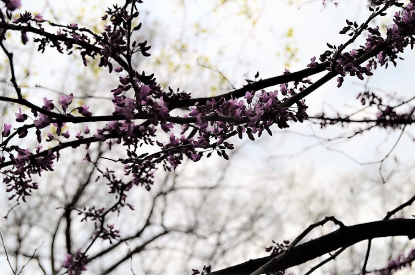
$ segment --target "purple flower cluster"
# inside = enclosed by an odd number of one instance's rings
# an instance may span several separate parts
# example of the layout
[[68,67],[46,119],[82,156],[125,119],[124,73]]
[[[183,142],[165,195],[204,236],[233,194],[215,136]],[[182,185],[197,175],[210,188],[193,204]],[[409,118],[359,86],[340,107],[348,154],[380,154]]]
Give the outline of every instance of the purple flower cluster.
[[[10,146],[7,151],[13,165],[12,167],[3,171],[4,175],[3,181],[7,186],[7,192],[11,192],[15,193],[8,198],[11,199],[17,196],[17,200],[21,198],[25,201],[26,196],[30,196],[32,190],[38,188],[38,184],[33,182],[32,181],[32,175],[40,175],[42,171],[53,171],[53,165],[56,155],[50,151],[45,151],[41,154],[34,155],[33,153],[30,153],[29,149],[22,149],[16,146]],[[36,147],[37,154],[39,152],[41,146]],[[17,153],[16,156],[13,152]]]
[[[297,102],[297,108],[295,112],[289,108],[283,108],[279,106],[289,97],[296,94],[293,88],[287,90],[287,84],[282,84],[280,87],[281,94],[285,97],[283,100],[278,99],[278,90],[271,92],[262,91],[256,95],[254,91],[245,93],[244,100],[233,99],[227,100],[223,98],[216,102],[215,100],[209,101],[204,105],[198,105],[194,106],[188,116],[197,118],[195,124],[200,130],[204,130],[219,139],[218,145],[222,143],[230,132],[236,130],[241,139],[244,132],[251,140],[255,140],[254,134],[261,136],[265,129],[271,136],[270,126],[275,124],[280,128],[285,128],[289,127],[288,122],[289,120],[302,122],[307,116],[307,107],[302,100]],[[204,148],[209,147],[210,143],[206,140],[198,141],[198,147]],[[208,128],[210,120],[211,127]]]
[[266,252],[270,252],[270,256],[274,256],[274,257],[282,253],[289,247],[290,241],[288,240],[284,240],[283,243],[278,243],[273,240],[273,245],[270,246],[265,249]]
[[74,255],[68,254],[67,253],[66,258],[63,263],[63,267],[66,268],[69,275],[81,275],[83,271],[87,270],[86,269],[86,266],[88,262],[88,256],[83,253],[79,251]]
[[[265,86],[249,89],[255,86],[255,81],[249,81],[247,86],[229,96],[192,100],[189,94],[182,91],[163,90],[151,74],[140,73],[132,68],[131,61],[134,54],[149,56],[147,41],[132,41],[133,33],[141,29],[141,24],[133,27],[133,20],[138,18],[138,8],[127,1],[125,5],[109,7],[103,19],[107,24],[103,33],[97,34],[74,23],[64,26],[49,22],[57,31],[52,33],[46,32],[42,25],[46,20],[39,14],[34,16],[26,11],[10,23],[6,20],[0,21],[0,27],[20,32],[23,45],[29,41],[27,33],[37,34],[33,41],[39,44],[39,51],[44,52],[47,46],[54,48],[60,53],[78,51],[86,67],[90,58],[100,58],[99,66],[119,75],[119,84],[111,90],[114,109],[110,116],[94,116],[86,104],[72,108],[74,95],[61,95],[58,101],[44,98],[41,108],[18,96],[18,103],[31,109],[25,113],[20,107],[14,118],[20,127],[15,128],[5,122],[2,131],[1,155],[0,164],[8,192],[12,192],[11,198],[23,199],[39,186],[31,181],[33,175],[52,170],[54,162],[59,159],[59,151],[65,148],[73,148],[83,144],[88,147],[92,142],[106,142],[111,150],[113,145],[125,146],[126,157],[115,160],[124,166],[124,178],[116,178],[114,170],[100,171],[111,193],[116,196],[118,202],[107,211],[93,207],[79,211],[84,220],[94,220],[97,229],[95,237],[111,241],[119,237],[119,231],[112,225],[103,226],[107,212],[119,211],[126,205],[133,209],[126,201],[128,192],[134,186],[143,186],[149,191],[154,183],[154,173],[160,165],[167,171],[175,170],[186,157],[196,162],[204,156],[210,157],[215,151],[222,158],[229,159],[228,151],[234,148],[228,139],[236,135],[254,140],[265,132],[272,135],[271,127],[275,125],[281,129],[287,128],[291,122],[303,122],[308,116],[304,96],[314,84],[308,78],[311,74],[278,82],[279,88],[273,91],[262,90]],[[328,69],[330,75],[340,75],[337,80],[340,88],[346,75],[355,76],[363,81],[365,75],[370,76],[377,65],[387,66],[390,61],[395,65],[399,54],[409,45],[413,46],[415,29],[415,0],[394,14],[394,23],[387,31],[386,38],[382,37],[378,27],[372,28],[366,23],[359,26],[356,22],[346,21],[347,25],[339,32],[353,37],[345,45],[335,46],[328,44],[329,50],[321,54],[318,61],[313,56],[306,72]],[[376,105],[379,111],[378,124],[384,127],[397,127],[409,118],[407,114],[397,114],[393,107],[383,105],[381,98],[368,92],[359,95],[362,104]],[[80,274],[85,268],[87,257],[79,251],[75,256],[68,255],[64,265],[70,274]],[[88,127],[76,133],[62,130],[67,123],[92,123],[107,120],[106,125],[91,134]],[[13,137],[24,138],[30,135],[36,137],[39,144],[31,150],[8,144]],[[384,7],[370,8],[374,16],[382,15],[389,6],[402,7],[396,0],[383,1]],[[365,44],[358,49],[345,50],[364,30],[368,33]],[[3,0],[9,12],[20,7],[20,0]],[[275,243],[267,251],[280,254],[289,243],[279,244]],[[42,151],[42,142],[58,142],[57,146]],[[193,103],[181,105],[187,108],[183,116],[183,110],[173,113],[180,101]],[[142,152],[143,145],[156,147],[156,152],[151,154]],[[90,155],[86,154],[85,161],[92,162]],[[211,268],[204,268],[202,274],[209,273]],[[282,77],[292,77],[287,70]],[[165,143],[160,137],[167,133]],[[132,1],[137,5],[142,1]],[[72,114],[76,109],[78,114]],[[394,120],[396,124],[388,122]]]
[[119,232],[120,231],[115,229],[113,224],[109,224],[108,226],[107,224],[107,228],[101,228],[101,229],[96,231],[95,234],[97,236],[103,240],[109,240],[109,241],[112,245],[112,241],[117,239],[120,237]]
[[414,249],[410,251],[406,257],[405,256],[404,254],[400,254],[397,258],[390,260],[387,267],[376,272],[377,274],[382,275],[391,275],[395,273],[397,271],[404,268],[404,267],[411,266],[412,263],[415,259],[415,249]]
[[[379,30],[379,26],[373,28],[369,27],[366,23],[359,26],[356,22],[351,22],[346,20],[347,24],[340,32],[340,34],[348,34],[354,36],[350,43],[365,29],[368,33],[365,44],[358,49],[353,49],[348,52],[342,52],[345,47],[344,45],[338,47],[328,44],[329,50],[325,51],[319,58],[321,62],[329,61],[330,65],[326,69],[342,75],[337,78],[338,87],[341,86],[346,75],[355,76],[363,81],[365,75],[369,76],[373,75],[372,70],[377,68],[377,64],[388,66],[391,61],[396,67],[396,61],[398,54],[403,52],[405,48],[410,44],[412,49],[415,42],[415,1],[412,0],[406,7],[395,13],[393,20],[394,24],[387,29],[386,38],[383,38]],[[402,4],[395,0],[384,1],[384,8],[369,8],[373,13],[373,17],[380,15],[385,15],[384,10],[391,6],[403,7]],[[378,53],[364,66],[357,65],[359,58],[363,58],[369,51],[374,51]],[[314,56],[308,66],[315,69],[319,64]]]
[[[119,62],[120,67],[115,68],[116,73],[128,73],[119,77],[120,84],[112,90],[114,108],[113,115],[120,117],[120,121],[114,120],[95,133],[92,138],[86,138],[80,131],[75,135],[67,131],[62,133],[61,129],[68,121],[73,121],[72,111],[76,109],[83,117],[94,119],[88,105],[83,105],[72,110],[68,109],[73,101],[73,95],[61,95],[57,104],[61,107],[63,115],[54,113],[56,108],[52,100],[45,98],[41,110],[32,110],[34,126],[38,142],[42,142],[42,129],[46,130],[52,125],[56,128],[56,132],[46,132],[46,142],[61,141],[60,136],[67,139],[72,136],[80,143],[73,143],[72,148],[84,142],[89,145],[91,141],[107,142],[110,148],[115,144],[121,144],[134,150],[127,150],[129,157],[121,160],[124,165],[125,175],[132,178],[125,182],[118,179],[108,170],[104,175],[112,192],[121,198],[120,205],[124,205],[125,193],[134,185],[145,186],[149,191],[153,183],[154,173],[158,164],[162,164],[163,168],[170,171],[182,163],[184,156],[198,162],[206,151],[208,158],[214,150],[222,157],[229,159],[226,150],[233,149],[233,145],[224,141],[237,133],[241,139],[244,133],[254,141],[254,135],[261,136],[264,130],[271,134],[270,127],[275,123],[280,128],[287,128],[289,120],[302,122],[307,116],[307,107],[302,100],[297,102],[297,107],[279,107],[279,105],[305,87],[298,87],[299,83],[307,85],[312,83],[308,80],[296,82],[290,89],[288,83],[282,84],[280,88],[282,99],[277,98],[278,91],[270,92],[262,91],[258,93],[248,91],[243,99],[212,100],[203,105],[196,104],[188,115],[181,118],[171,117],[169,103],[173,100],[189,99],[190,95],[184,92],[170,90],[164,93],[151,74],[147,76],[128,67],[121,57],[129,58],[138,51],[146,57],[150,48],[146,42],[127,44],[132,33],[139,30],[141,25],[131,28],[132,20],[138,16],[137,10],[131,13],[125,8],[114,5],[102,19],[110,21],[101,35],[94,35],[74,23],[60,27],[56,34],[49,34],[33,40],[40,43],[39,50],[43,52],[48,44],[62,53],[64,44],[67,51],[71,51],[75,43],[86,65],[86,56],[94,57],[101,54],[100,66],[108,67],[112,73],[112,60]],[[42,26],[45,21],[42,16],[34,16],[26,12],[13,22],[21,27],[27,43],[26,32],[34,30],[34,23],[42,33],[46,33]],[[155,140],[157,131],[174,132],[175,125],[181,125],[182,133],[178,136],[172,132],[169,140],[164,143]],[[150,155],[137,155],[136,150],[144,144],[159,146],[161,152]],[[29,117],[20,109],[16,114],[16,122],[25,124]],[[27,123],[17,130],[20,138],[26,137],[30,128]],[[138,125],[133,121],[138,118],[148,119],[148,123]],[[11,126],[4,127],[3,136],[10,135]],[[196,130],[196,134],[185,136],[191,129]],[[33,161],[35,154],[29,153],[28,161]],[[90,161],[89,155],[84,159]],[[93,39],[97,43],[90,43]],[[40,167],[39,173],[43,171]]]
[[[59,135],[67,139],[70,137],[69,130],[63,133],[61,131],[65,124],[48,115],[55,107],[52,100],[44,98],[42,103],[44,103],[39,112],[32,109],[32,116],[33,125],[25,124],[17,129],[15,133],[20,138],[25,138],[28,134],[30,128],[36,128],[35,133],[39,144],[33,153],[28,149],[23,149],[17,146],[5,147],[5,142],[1,143],[1,148],[4,154],[0,162],[5,164],[5,155],[7,154],[12,167],[3,171],[5,175],[3,181],[8,186],[7,191],[15,193],[9,198],[22,198],[25,202],[25,197],[30,195],[32,189],[37,189],[37,183],[32,183],[32,175],[40,175],[44,171],[52,171],[54,162],[59,158],[59,149],[55,152],[51,150],[47,150],[40,152],[42,139],[42,130],[52,125],[55,131],[46,133],[47,139],[44,141],[49,142],[56,140]],[[73,95],[68,96],[62,96],[58,103],[65,113],[72,101]],[[15,114],[17,123],[26,123],[30,115],[23,113],[21,107]],[[3,138],[11,136],[11,124],[5,124],[2,133]],[[87,116],[91,115],[86,106],[82,106],[78,109],[82,115]]]
[[20,8],[21,4],[21,0],[1,0],[5,3],[6,7],[9,11],[13,11],[19,8]]

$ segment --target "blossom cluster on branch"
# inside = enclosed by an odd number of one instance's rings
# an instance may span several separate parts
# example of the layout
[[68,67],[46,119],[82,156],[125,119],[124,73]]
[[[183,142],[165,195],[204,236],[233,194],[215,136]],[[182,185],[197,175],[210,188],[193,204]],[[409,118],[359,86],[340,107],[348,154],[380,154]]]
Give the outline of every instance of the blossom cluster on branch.
[[[227,140],[234,136],[245,137],[254,140],[265,131],[272,136],[271,127],[286,128],[293,122],[302,122],[309,117],[305,98],[337,75],[338,88],[347,76],[355,76],[362,80],[380,66],[397,65],[396,61],[407,46],[413,47],[415,30],[415,0],[406,5],[394,0],[386,0],[369,7],[371,15],[363,24],[347,21],[340,34],[348,34],[351,38],[341,45],[328,45],[329,49],[320,55],[318,63],[315,56],[303,71],[292,73],[288,71],[278,77],[263,80],[257,77],[241,88],[219,97],[193,98],[184,91],[163,90],[153,75],[135,71],[131,64],[134,55],[150,56],[150,47],[146,41],[132,41],[135,33],[140,31],[142,24],[136,22],[139,15],[139,5],[142,1],[126,0],[124,5],[108,8],[102,19],[106,24],[103,32],[98,34],[75,23],[62,25],[49,21],[40,14],[33,15],[27,11],[18,15],[14,13],[21,4],[20,0],[3,0],[5,6],[0,12],[1,46],[9,61],[16,97],[0,96],[1,101],[20,105],[15,114],[15,123],[5,123],[2,130],[0,168],[11,199],[25,200],[38,185],[32,177],[53,170],[54,164],[59,161],[60,151],[94,143],[106,142],[110,149],[114,146],[124,146],[127,156],[113,161],[123,165],[124,177],[118,179],[113,170],[100,171],[109,188],[109,193],[115,194],[117,202],[106,210],[93,207],[79,211],[84,220],[93,219],[96,223],[95,239],[99,238],[111,241],[119,237],[119,232],[111,225],[104,226],[105,216],[110,212],[118,211],[127,204],[133,210],[133,205],[127,202],[129,190],[135,186],[143,186],[149,191],[154,183],[154,173],[160,166],[169,171],[176,169],[185,157],[197,162],[204,156],[209,157],[215,152],[225,159],[229,158],[228,151],[235,147]],[[50,98],[43,98],[43,106],[37,106],[23,97],[14,72],[13,54],[6,48],[5,35],[7,31],[20,32],[23,45],[30,42],[28,34],[34,35],[33,42],[38,44],[38,49],[42,54],[49,46],[62,54],[79,53],[86,67],[92,59],[99,58],[99,66],[108,68],[108,73],[118,74],[119,84],[108,91],[112,95],[113,113],[103,116],[96,116],[88,105],[73,106],[73,94],[62,95],[57,102]],[[380,97],[372,93],[364,93],[359,96],[361,103],[379,106],[378,125],[385,127],[397,127],[412,122],[412,113],[397,114],[392,106],[384,105]],[[386,15],[387,10],[393,7],[398,9],[393,18],[393,23],[383,38],[378,26],[368,27],[375,17]],[[85,268],[87,256],[85,252],[67,258],[64,264],[70,274],[76,274]],[[66,124],[90,124],[100,122],[108,122],[93,134],[87,126],[77,133],[62,130]],[[31,139],[33,136],[39,144],[34,148],[20,148],[15,139]],[[367,33],[365,44],[355,49],[347,49],[362,33]],[[326,71],[326,75],[315,81],[310,80],[310,76]],[[155,147],[156,153],[143,152],[142,145]],[[332,119],[331,123],[351,122],[341,116]],[[170,133],[166,143],[160,140],[161,133]],[[314,118],[323,122],[331,120],[323,115]],[[268,91],[263,89],[279,84],[278,90]],[[91,161],[88,153],[84,160]]]

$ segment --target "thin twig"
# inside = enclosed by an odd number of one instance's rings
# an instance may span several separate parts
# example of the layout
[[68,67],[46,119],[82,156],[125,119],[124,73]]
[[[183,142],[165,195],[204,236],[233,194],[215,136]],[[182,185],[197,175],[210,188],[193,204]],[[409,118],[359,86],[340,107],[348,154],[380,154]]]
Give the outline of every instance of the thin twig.
[[366,269],[368,260],[370,255],[370,251],[372,242],[372,239],[369,239],[368,241],[368,245],[365,258],[364,263],[363,265],[361,274],[364,275],[367,273]]
[[[415,200],[415,196],[414,196],[411,198],[406,202],[400,205],[391,211],[389,211],[383,220],[388,220],[395,214],[406,207],[412,205],[412,204]],[[362,273],[360,274],[364,275],[368,273],[366,269],[369,256],[371,247],[372,239],[369,239],[368,241],[368,245],[366,254],[364,264],[362,268]]]
[[388,212],[386,216],[385,216],[383,220],[388,220],[395,214],[406,207],[412,205],[412,204],[415,200],[415,196],[414,196],[408,200],[408,201],[404,203],[392,210]]
[[6,258],[11,270],[12,270],[13,274],[17,275],[16,274],[16,273],[12,266],[12,265],[9,258],[8,252],[6,248],[2,233],[1,232],[0,230],[0,236],[3,246],[5,252]]
[[44,243],[43,241],[42,244],[34,250],[33,254],[32,255],[29,259],[22,267],[20,271],[17,275],[20,275],[23,271],[23,270],[35,256],[37,251]]
[[219,73],[223,78],[232,88],[232,89],[236,89],[235,87],[222,72],[217,69],[213,69],[212,67],[205,65],[199,62],[199,59],[197,62],[198,65],[213,71]]
[[133,270],[133,254],[127,242],[125,242],[126,246],[127,244],[128,250],[131,255],[130,260],[131,258],[131,271],[133,275],[135,275],[134,271]]
[[[6,48],[3,43],[3,41],[0,42],[0,47],[2,48],[4,52],[7,56],[9,60],[10,68],[11,75],[12,75],[10,80],[13,85],[15,90],[17,94],[18,99],[23,99],[20,87],[19,86],[16,81],[15,74],[14,64],[13,59],[13,53],[9,52]],[[5,35],[5,30],[2,30],[1,33],[0,37],[3,37],[4,33]]]
[[4,217],[6,219],[7,219],[9,214],[10,214],[13,209],[20,205],[20,202],[19,202],[13,206],[9,209],[7,213]]
[[346,247],[343,247],[328,258],[318,264],[310,269],[307,273],[303,274],[305,275],[309,275],[316,270],[328,262],[334,259],[345,250],[346,250]]
[[330,217],[326,217],[322,220],[313,224],[312,224],[299,235],[290,245],[285,252],[282,253],[273,258],[253,272],[251,275],[259,275],[267,272],[269,269],[274,263],[276,261],[282,256],[290,253],[293,248],[305,237],[315,228],[319,226],[322,226],[328,222],[331,221],[342,228],[346,227],[345,226],[342,222],[338,220],[335,217],[331,216]]

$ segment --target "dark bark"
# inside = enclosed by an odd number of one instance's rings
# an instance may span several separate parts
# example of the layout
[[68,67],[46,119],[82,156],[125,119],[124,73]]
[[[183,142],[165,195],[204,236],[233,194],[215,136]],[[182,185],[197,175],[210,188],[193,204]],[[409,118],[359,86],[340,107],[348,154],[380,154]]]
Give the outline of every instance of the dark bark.
[[244,263],[211,273],[211,275],[248,275],[254,272],[266,264],[267,265],[266,272],[273,272],[286,270],[288,268],[299,265],[328,253],[344,247],[348,247],[364,240],[386,237],[397,236],[406,236],[410,239],[415,238],[415,219],[395,219],[393,220],[385,220],[349,226],[345,226],[331,233],[321,237],[296,246],[280,255],[276,257],[265,257],[251,260]]

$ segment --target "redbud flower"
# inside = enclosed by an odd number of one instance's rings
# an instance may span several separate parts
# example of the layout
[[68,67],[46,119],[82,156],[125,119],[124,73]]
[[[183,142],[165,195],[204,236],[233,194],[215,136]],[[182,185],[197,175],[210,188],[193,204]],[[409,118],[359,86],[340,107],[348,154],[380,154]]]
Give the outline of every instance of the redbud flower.
[[62,133],[62,136],[66,137],[64,138],[69,138],[70,136],[70,135],[69,131],[65,131],[67,132]]
[[57,102],[62,105],[62,108],[65,113],[67,108],[71,103],[73,98],[73,94],[71,93],[69,96],[61,95],[60,100]]
[[19,8],[20,8],[21,4],[21,0],[1,0],[6,3],[6,8],[11,11],[13,11]]
[[23,138],[27,136],[26,135],[28,134],[28,132],[26,128],[19,128],[18,130],[18,134],[19,138]]
[[287,95],[287,88],[286,84],[281,84],[280,87],[282,95]]
[[37,129],[41,129],[46,127],[50,125],[51,123],[51,122],[48,116],[44,115],[45,114],[40,114],[40,118],[34,121],[34,123]]
[[43,104],[42,109],[49,111],[52,111],[50,110],[54,109],[54,103],[53,105],[52,100],[48,100],[45,96],[43,99],[44,105]]
[[78,112],[82,114],[83,116],[88,117],[92,115],[92,114],[89,110],[89,106],[86,106],[85,104],[80,107],[78,107]]
[[250,104],[252,102],[253,94],[255,92],[250,93],[252,92],[246,92],[245,97],[246,99],[248,104]]
[[318,65],[319,64],[315,62],[316,58],[317,57],[314,57],[310,59],[311,61],[311,63],[307,65],[307,67],[314,68],[316,68]]
[[67,254],[65,259],[62,265],[65,269],[66,267],[69,275],[79,275],[83,273],[81,272],[86,270],[86,265],[88,261],[87,255],[79,251],[74,255]]
[[128,78],[126,77],[127,78],[119,77],[119,81],[124,85],[127,85],[128,83]]
[[15,113],[16,117],[16,121],[19,122],[23,122],[27,119],[27,115],[26,114],[22,114],[21,108],[19,108],[19,113]]
[[4,129],[2,133],[2,136],[5,137],[9,136],[10,134],[11,125],[9,124],[4,124]]
[[37,14],[36,14],[34,18],[36,20],[34,21],[41,22],[39,23],[46,21],[42,18],[44,17],[39,13]]
[[119,87],[112,90],[110,91],[114,93],[114,97],[120,95],[123,91],[122,86],[119,86]]

